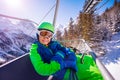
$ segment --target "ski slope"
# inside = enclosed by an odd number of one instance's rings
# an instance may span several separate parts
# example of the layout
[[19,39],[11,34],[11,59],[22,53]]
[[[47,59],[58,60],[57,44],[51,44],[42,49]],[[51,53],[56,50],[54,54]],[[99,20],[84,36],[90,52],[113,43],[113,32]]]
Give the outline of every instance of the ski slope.
[[113,76],[115,79],[116,80],[120,80],[120,32],[115,34],[114,34],[111,39],[111,41],[103,42],[103,44],[106,48],[107,50],[107,54],[100,58],[102,61],[102,62],[109,71]]

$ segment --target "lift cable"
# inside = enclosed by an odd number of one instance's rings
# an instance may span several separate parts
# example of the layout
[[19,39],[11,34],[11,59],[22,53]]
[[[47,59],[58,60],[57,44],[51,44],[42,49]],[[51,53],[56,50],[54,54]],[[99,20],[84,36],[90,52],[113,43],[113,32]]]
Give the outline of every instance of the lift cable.
[[40,21],[39,24],[43,21],[52,10],[55,6],[57,4],[54,4],[50,9],[44,16]]
[[[44,16],[40,21],[38,25],[43,21],[52,10],[55,6],[57,4],[54,4],[50,9]],[[30,32],[30,36],[32,34],[33,30]]]
[[101,5],[100,7],[95,9],[94,11],[98,11],[100,9],[110,1],[108,0],[103,4],[102,3],[102,7]]
[[21,20],[31,22],[37,25],[39,24],[31,20],[19,18],[18,17],[14,17],[6,15],[0,14],[0,16],[5,17],[12,19]]

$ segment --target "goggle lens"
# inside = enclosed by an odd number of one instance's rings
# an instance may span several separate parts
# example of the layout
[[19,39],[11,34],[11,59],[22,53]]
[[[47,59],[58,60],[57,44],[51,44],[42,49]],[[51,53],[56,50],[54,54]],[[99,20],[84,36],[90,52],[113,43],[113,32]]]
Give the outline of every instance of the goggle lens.
[[53,35],[53,33],[48,31],[40,31],[39,34],[40,36],[45,37],[51,38]]

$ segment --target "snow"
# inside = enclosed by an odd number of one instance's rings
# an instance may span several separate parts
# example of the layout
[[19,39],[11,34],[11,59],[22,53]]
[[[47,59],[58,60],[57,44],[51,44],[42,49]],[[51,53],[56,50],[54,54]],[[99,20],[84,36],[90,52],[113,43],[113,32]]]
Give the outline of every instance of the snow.
[[4,63],[6,60],[1,57],[0,58],[0,64]]
[[8,61],[13,59],[24,54],[29,51],[29,49],[34,40],[34,39],[36,35],[37,30],[33,23],[28,21],[14,20],[10,21],[12,20],[1,16],[0,17],[0,65],[7,62]]
[[116,62],[118,63],[112,63],[112,62],[104,66],[106,66],[106,67],[113,76],[115,79],[115,80],[119,80],[120,74],[120,60],[118,61]]
[[107,51],[106,55],[105,55],[99,59],[103,60],[102,61],[102,62],[105,66],[115,79],[115,80],[119,80],[120,76],[120,33],[117,33],[113,35],[111,39],[111,41],[102,42],[104,43],[102,44],[106,47]]

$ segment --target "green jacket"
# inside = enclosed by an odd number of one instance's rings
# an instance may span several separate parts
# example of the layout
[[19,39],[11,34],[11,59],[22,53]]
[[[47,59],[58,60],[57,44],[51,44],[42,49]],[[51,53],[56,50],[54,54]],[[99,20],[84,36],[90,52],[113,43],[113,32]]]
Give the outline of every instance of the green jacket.
[[[76,73],[78,77],[78,80],[103,80],[103,76],[102,78],[101,74],[96,65],[94,62],[94,61],[90,55],[85,55],[84,59],[84,63],[82,65],[80,62],[81,55],[76,55],[77,57],[77,62],[78,72]],[[39,47],[35,44],[32,44],[32,46],[30,52],[30,58],[33,65],[37,73],[44,76],[48,76],[55,73],[56,71],[60,70],[60,64],[58,62],[52,61],[51,60],[50,64],[44,63],[41,58],[41,57],[37,51],[37,47]],[[68,80],[69,78],[70,70],[68,69],[64,77],[64,80]]]

